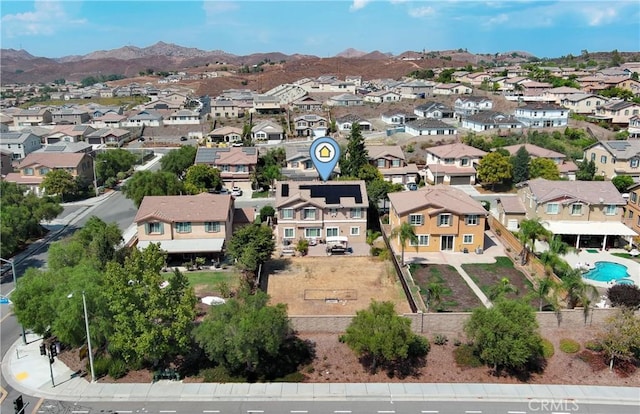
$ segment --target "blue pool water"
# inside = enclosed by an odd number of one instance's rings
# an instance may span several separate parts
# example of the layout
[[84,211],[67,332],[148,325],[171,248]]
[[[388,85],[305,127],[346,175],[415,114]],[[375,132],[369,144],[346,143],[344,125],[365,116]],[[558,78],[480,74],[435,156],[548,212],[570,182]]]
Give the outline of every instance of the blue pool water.
[[631,285],[635,285],[635,282],[631,279],[619,279],[621,280],[616,280],[616,284]]
[[600,282],[607,282],[616,281],[620,279],[624,279],[629,277],[626,266],[617,263],[602,261],[594,263],[594,269],[591,270],[583,274],[583,277],[592,280]]

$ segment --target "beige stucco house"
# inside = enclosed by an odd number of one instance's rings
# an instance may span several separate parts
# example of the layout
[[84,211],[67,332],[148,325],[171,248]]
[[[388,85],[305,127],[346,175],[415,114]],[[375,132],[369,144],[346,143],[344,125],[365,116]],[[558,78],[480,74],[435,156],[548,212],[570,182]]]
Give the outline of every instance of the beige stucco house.
[[593,161],[596,167],[596,174],[602,176],[606,179],[611,179],[619,175],[629,175],[635,179],[640,177],[640,141],[634,140],[616,140],[612,141],[600,141],[586,148],[584,152],[584,160],[589,161]]

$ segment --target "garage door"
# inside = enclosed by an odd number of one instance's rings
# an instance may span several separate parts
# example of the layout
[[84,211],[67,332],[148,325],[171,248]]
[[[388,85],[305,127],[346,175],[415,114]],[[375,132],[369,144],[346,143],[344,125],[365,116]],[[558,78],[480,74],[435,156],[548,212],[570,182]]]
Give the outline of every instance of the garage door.
[[470,183],[470,176],[452,176],[451,179],[450,184],[453,185],[469,185]]

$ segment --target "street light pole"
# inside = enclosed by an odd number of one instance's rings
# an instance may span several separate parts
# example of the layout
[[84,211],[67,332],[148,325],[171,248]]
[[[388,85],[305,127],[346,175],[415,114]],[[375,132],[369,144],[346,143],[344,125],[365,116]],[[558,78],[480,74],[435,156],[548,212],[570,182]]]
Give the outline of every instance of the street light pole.
[[92,159],[93,176],[93,180],[95,195],[97,197],[99,196],[99,192],[97,184],[96,164],[97,158],[97,154],[96,157],[91,157]]
[[[13,281],[14,283],[14,290],[17,289],[17,278],[15,268],[14,260],[12,259],[8,260],[6,259],[0,258],[0,261],[7,263],[11,265]],[[26,339],[26,335],[24,327],[22,324],[20,324],[22,332],[23,345],[27,343]]]
[[95,382],[95,374],[94,369],[92,349],[91,344],[89,326],[87,309],[85,293],[83,290],[82,295],[84,312],[85,324],[87,339],[89,358],[91,374],[91,383]]

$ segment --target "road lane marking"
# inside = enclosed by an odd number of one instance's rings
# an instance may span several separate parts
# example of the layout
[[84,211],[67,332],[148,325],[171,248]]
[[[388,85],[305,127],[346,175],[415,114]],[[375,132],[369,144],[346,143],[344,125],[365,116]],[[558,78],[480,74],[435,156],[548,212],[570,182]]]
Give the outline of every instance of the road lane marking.
[[159,413],[176,413],[176,410],[160,410]]
[[464,412],[467,414],[480,414],[483,412],[481,411],[474,411],[468,410]]
[[395,411],[391,410],[393,411],[378,411],[379,414],[395,414]]
[[305,414],[309,412],[305,410],[293,410],[291,411],[290,412],[290,413],[295,414]]
[[526,412],[524,411],[509,411],[506,413],[511,414],[526,414]]
[[118,414],[128,414],[133,412],[130,410],[123,411],[121,410],[116,410],[118,411],[114,411]]
[[262,410],[247,410],[247,413],[264,413],[264,411]]
[[220,411],[218,410],[203,410],[203,413],[220,413]]
[[420,412],[423,414],[436,414],[440,412],[435,410],[430,411],[424,410]]
[[353,411],[345,410],[343,411],[339,410],[338,411],[334,411],[335,414],[349,414]]
[[90,412],[87,410],[75,410],[70,412],[73,414],[86,414]]

